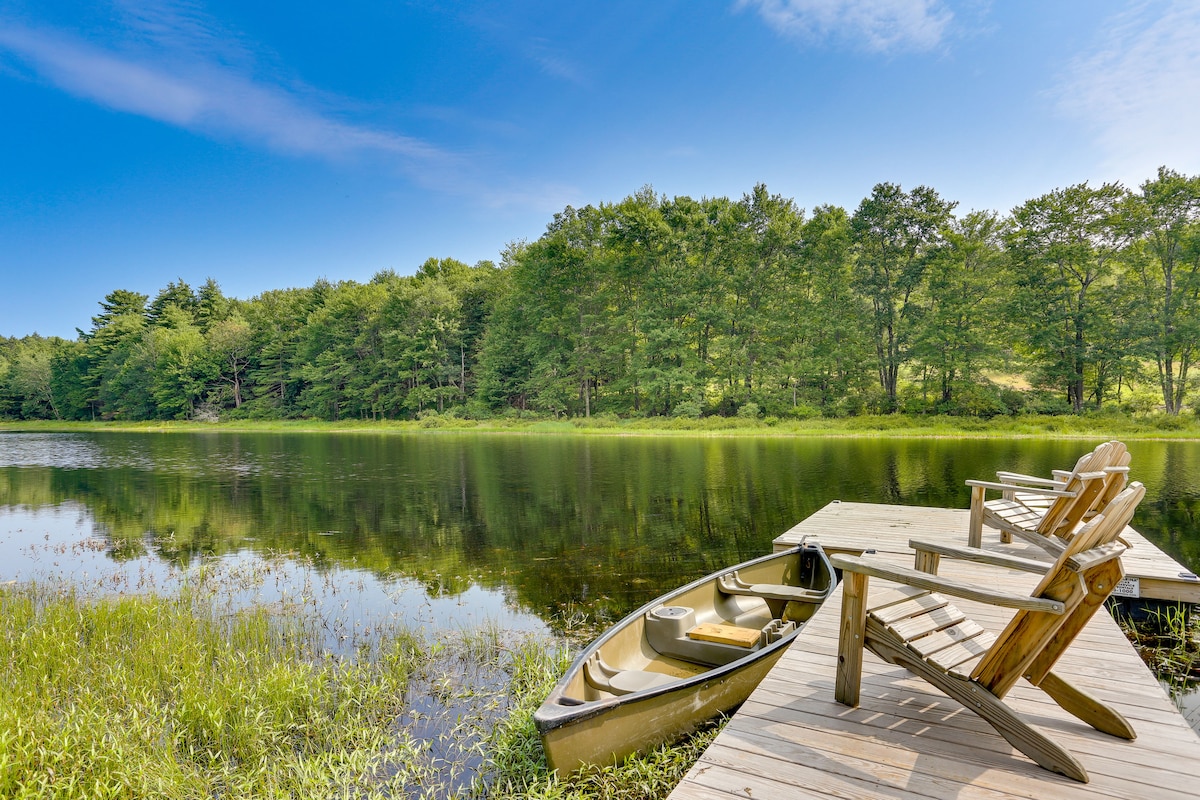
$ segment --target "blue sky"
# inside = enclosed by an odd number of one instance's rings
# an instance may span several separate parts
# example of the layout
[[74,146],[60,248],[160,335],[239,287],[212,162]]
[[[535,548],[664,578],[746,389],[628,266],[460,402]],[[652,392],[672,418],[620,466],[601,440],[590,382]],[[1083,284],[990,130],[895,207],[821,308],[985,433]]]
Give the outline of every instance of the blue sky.
[[1200,172],[1200,6],[1194,2],[914,0],[723,0],[580,3],[489,2],[254,2],[250,0],[100,0],[86,3],[0,0],[0,335],[73,335],[87,328],[102,296],[119,287],[152,294],[179,277],[196,286],[213,276],[228,295],[247,298],[268,289],[310,285],[319,277],[365,281],[384,268],[408,275],[428,256],[496,260],[508,241],[536,239],[562,207],[619,200],[649,183],[661,194],[739,197],[760,182],[809,209],[828,202],[852,210],[878,181],[930,185],[961,207],[1004,210],[1062,185],[1118,180],[1135,187],[1163,164],[1191,175]]

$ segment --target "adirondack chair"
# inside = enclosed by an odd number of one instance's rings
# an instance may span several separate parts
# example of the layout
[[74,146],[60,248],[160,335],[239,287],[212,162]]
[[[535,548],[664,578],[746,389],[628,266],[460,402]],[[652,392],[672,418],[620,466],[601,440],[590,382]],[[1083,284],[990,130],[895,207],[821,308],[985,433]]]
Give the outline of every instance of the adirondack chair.
[[[1055,663],[1101,605],[1124,574],[1119,557],[1126,547],[1116,541],[1144,494],[1144,486],[1135,482],[1120,493],[1104,511],[1079,530],[1054,565],[988,551],[912,542],[920,569],[897,568],[873,559],[835,554],[830,561],[844,572],[842,610],[835,698],[847,706],[859,705],[863,647],[890,663],[904,667],[988,721],[1006,741],[1044,768],[1087,783],[1087,772],[1069,752],[1027,723],[1003,702],[1006,694],[1022,676],[1046,692],[1059,706],[1098,730],[1124,739],[1135,739],[1135,731],[1121,715],[1051,671]],[[1045,574],[1029,597],[993,590],[935,575],[942,556],[961,558]],[[991,635],[944,598],[945,594],[1018,609],[999,636]],[[868,596],[868,577],[897,582],[902,586],[877,590],[877,597]]]
[[[999,482],[1021,487],[1022,489],[1004,493],[1003,499],[1013,500],[1031,509],[1045,510],[1055,499],[1036,492],[1027,491],[1029,487],[1038,488],[1061,489],[1072,473],[1099,470],[1106,472],[1104,489],[1084,516],[1084,520],[1089,519],[1110,502],[1126,486],[1131,457],[1124,444],[1118,441],[1111,441],[1106,464],[1096,457],[1099,453],[1093,451],[1082,456],[1072,470],[1054,470],[1050,479],[1006,471],[998,471],[996,475]],[[1011,535],[1001,532],[1002,541],[1011,541]]]
[[[1024,483],[967,480],[967,485],[972,487],[968,537],[968,546],[979,548],[982,542],[982,529],[984,524],[1000,529],[1002,541],[1010,541],[1013,535],[1034,543],[1056,556],[1060,553],[1080,522],[1095,512],[1101,499],[1115,496],[1127,470],[1122,471],[1116,464],[1125,454],[1125,446],[1118,442],[1106,442],[1081,458],[1072,472],[1062,474],[1062,481],[1050,481],[1024,476]],[[1034,494],[1050,500],[1044,507],[1033,506],[1027,500]],[[989,489],[1002,491],[1002,498],[988,501],[985,494]],[[1031,485],[1033,481],[1051,482],[1054,486],[1045,488]]]

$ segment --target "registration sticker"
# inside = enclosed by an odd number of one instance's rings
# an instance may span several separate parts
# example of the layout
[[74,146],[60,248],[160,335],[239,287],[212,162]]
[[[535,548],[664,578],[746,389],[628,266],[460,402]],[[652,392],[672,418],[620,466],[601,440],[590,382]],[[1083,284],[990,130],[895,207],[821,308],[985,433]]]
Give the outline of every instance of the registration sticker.
[[1140,598],[1140,577],[1127,577],[1118,582],[1112,593],[1113,595],[1117,596],[1135,598]]

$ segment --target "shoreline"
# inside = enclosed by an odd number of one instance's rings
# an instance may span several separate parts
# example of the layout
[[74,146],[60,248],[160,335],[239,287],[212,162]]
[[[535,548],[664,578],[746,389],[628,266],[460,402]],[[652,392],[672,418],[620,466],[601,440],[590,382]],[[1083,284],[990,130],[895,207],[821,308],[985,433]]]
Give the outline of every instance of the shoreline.
[[1200,417],[1153,416],[1144,418],[1100,415],[1076,417],[1031,416],[994,418],[990,420],[880,416],[778,421],[712,417],[700,419],[622,419],[598,417],[561,420],[534,418],[470,420],[441,416],[412,421],[237,420],[222,422],[175,421],[108,421],[86,422],[44,421],[0,421],[0,432],[62,433],[83,432],[202,434],[220,433],[359,434],[510,434],[553,436],[772,438],[1055,439],[1119,438],[1127,440],[1200,441]]

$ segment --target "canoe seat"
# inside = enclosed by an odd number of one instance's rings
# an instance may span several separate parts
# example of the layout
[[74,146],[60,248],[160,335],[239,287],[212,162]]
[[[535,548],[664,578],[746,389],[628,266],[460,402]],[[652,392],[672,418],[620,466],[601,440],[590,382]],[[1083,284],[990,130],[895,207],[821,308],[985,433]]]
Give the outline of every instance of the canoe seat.
[[829,589],[815,590],[793,585],[760,583],[748,584],[740,578],[736,570],[719,577],[718,582],[721,591],[727,594],[758,597],[766,599],[807,603],[822,603],[829,594]]
[[612,667],[602,660],[599,653],[594,653],[584,664],[584,679],[592,688],[619,696],[650,689],[676,682],[680,679],[665,674],[640,670],[623,670]]
[[755,628],[754,629],[724,624],[702,623],[687,631],[686,635],[691,639],[737,646],[747,648],[751,648],[760,643],[762,636],[762,630]]

